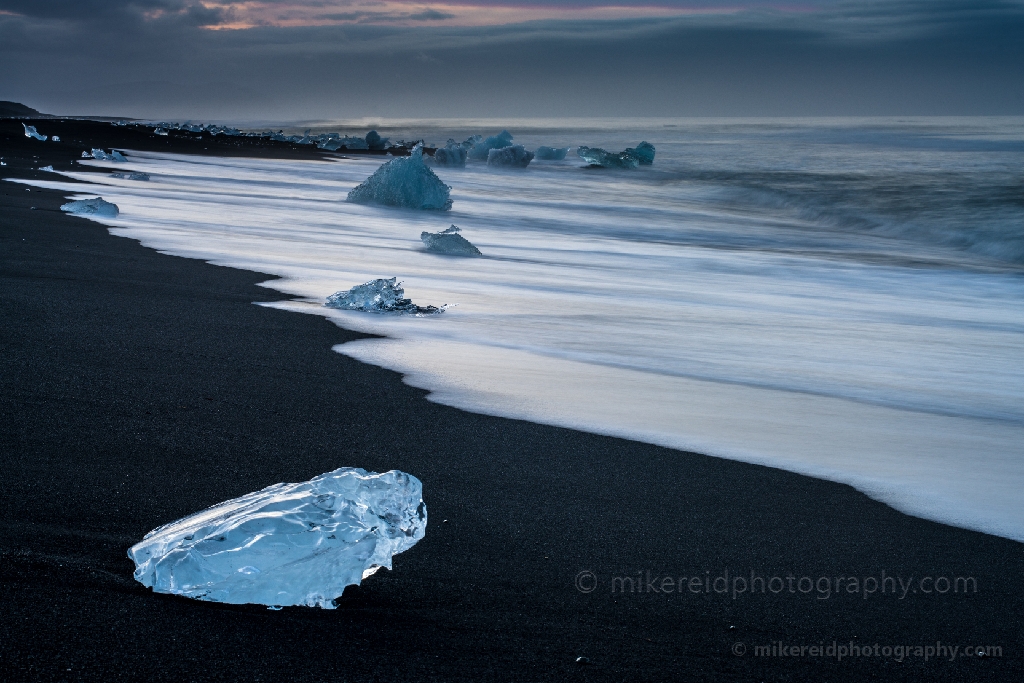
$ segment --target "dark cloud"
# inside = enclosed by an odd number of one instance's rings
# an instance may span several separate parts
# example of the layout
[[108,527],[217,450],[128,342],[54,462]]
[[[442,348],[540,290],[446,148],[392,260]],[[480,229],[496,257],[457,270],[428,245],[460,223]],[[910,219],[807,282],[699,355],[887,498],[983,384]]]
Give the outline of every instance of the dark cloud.
[[[1024,114],[1024,40],[1024,9],[1020,3],[980,0],[974,2],[893,0],[885,3],[831,3],[820,11],[798,13],[768,10],[662,20],[549,22],[483,27],[358,25],[213,31],[195,27],[212,16],[190,17],[191,3],[163,3],[168,15],[159,21],[132,22],[130,31],[116,23],[38,15],[0,18],[0,97],[57,113],[85,113],[187,118],[304,119],[373,116],[582,116]],[[121,3],[128,17],[140,3]],[[7,9],[19,3],[0,0],[0,8]]]

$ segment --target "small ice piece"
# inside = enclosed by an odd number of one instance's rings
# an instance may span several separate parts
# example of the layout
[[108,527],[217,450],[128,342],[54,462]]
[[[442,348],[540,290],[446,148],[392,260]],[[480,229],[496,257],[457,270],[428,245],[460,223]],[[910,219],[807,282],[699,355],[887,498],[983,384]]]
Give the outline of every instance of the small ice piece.
[[51,138],[52,141],[56,142],[60,142],[60,137],[56,135],[53,135]]
[[113,150],[109,156],[109,159],[116,162],[127,162],[126,157],[116,150]]
[[168,136],[168,130],[162,127],[158,127],[153,130],[155,135],[162,136]]
[[83,151],[81,157],[87,159],[92,158],[92,154],[88,151]]
[[380,278],[354,287],[349,290],[336,292],[328,297],[324,305],[331,308],[378,313],[398,313],[435,314],[444,312],[446,306],[437,307],[433,306],[420,307],[414,304],[408,299],[404,298],[404,290],[394,277],[388,279]]
[[84,216],[94,216],[112,218],[117,217],[119,211],[117,205],[106,201],[99,197],[91,199],[79,200],[70,202],[63,204],[60,208],[64,211],[72,214]]
[[114,178],[141,181],[149,181],[150,177],[147,173],[141,172],[117,172],[109,174],[109,177]]
[[628,148],[623,152],[626,154],[630,154],[637,157],[640,165],[652,165],[655,155],[655,148],[652,144],[645,141],[643,141],[635,148]]
[[449,139],[445,147],[439,148],[435,151],[433,158],[436,165],[443,167],[456,168],[461,168],[465,167],[468,154],[468,149],[464,144],[455,142],[455,139]]
[[424,164],[421,145],[416,145],[409,157],[398,157],[384,163],[372,176],[348,193],[347,201],[364,204],[379,204],[389,206],[430,210],[450,210],[452,205],[450,194],[451,188],[441,181],[433,171]]
[[33,138],[40,141],[46,141],[49,137],[39,134],[34,126],[27,125],[23,123],[24,133],[25,137]]
[[481,256],[479,249],[459,234],[460,228],[452,224],[451,227],[439,233],[422,232],[420,237],[425,246],[427,251],[441,254],[463,256]]
[[564,160],[569,149],[569,147],[559,148],[555,148],[544,146],[537,147],[535,154],[535,158],[538,160]]
[[53,169],[52,165],[48,165],[38,169],[38,170],[48,172],[55,172],[54,167]]
[[376,130],[372,130],[365,136],[365,142],[369,150],[378,150],[376,151],[384,150],[388,142],[388,138],[383,138],[378,134]]
[[499,149],[507,147],[512,144],[513,137],[507,130],[503,130],[502,132],[494,136],[489,137],[481,141],[476,141],[474,145],[469,151],[469,158],[483,161],[488,159],[490,149]]
[[428,517],[418,478],[396,470],[378,474],[347,466],[300,483],[281,483],[214,506],[158,528],[127,551],[136,566],[133,578],[156,592],[174,594],[207,601],[235,604],[259,604],[275,607],[300,605],[332,609],[347,585],[356,585],[382,567],[391,568],[393,556],[410,548],[424,537]]
[[577,150],[577,154],[592,166],[598,166],[608,168],[621,168],[632,169],[637,167],[640,162],[639,157],[627,152],[615,153],[611,153],[599,148],[592,148],[584,146],[580,146]]
[[489,150],[487,158],[487,162],[489,166],[496,166],[522,168],[527,167],[534,157],[534,153],[526,150],[523,145],[512,145],[502,148]]

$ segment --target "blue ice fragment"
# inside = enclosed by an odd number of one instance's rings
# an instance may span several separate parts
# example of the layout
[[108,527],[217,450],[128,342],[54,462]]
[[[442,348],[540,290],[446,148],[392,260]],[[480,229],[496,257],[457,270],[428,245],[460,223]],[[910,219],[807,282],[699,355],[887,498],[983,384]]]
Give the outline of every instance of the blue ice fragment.
[[33,138],[40,141],[46,141],[49,137],[39,134],[34,126],[27,125],[23,123],[25,137]]
[[417,144],[409,157],[401,157],[395,158],[382,165],[375,173],[348,194],[347,201],[355,203],[374,204],[415,209],[438,210],[450,210],[452,205],[450,194],[451,188],[441,181],[433,171],[424,164],[422,156],[422,147]]
[[481,141],[477,141],[469,151],[469,158],[483,161],[488,159],[488,154],[491,149],[500,149],[508,146],[512,144],[513,137],[507,130],[503,130],[502,132],[494,136],[489,137]]
[[545,146],[541,146],[536,149],[535,156],[537,160],[564,160],[569,149],[569,147],[559,148],[554,148]]
[[365,136],[365,142],[369,150],[384,150],[389,140],[381,137],[376,130],[372,130]]
[[577,154],[592,166],[599,166],[609,168],[624,168],[631,169],[641,165],[652,165],[655,154],[655,147],[645,140],[635,148],[629,148],[619,153],[612,153],[600,148],[593,148],[582,146],[578,148]]
[[467,256],[481,256],[479,249],[459,234],[460,230],[457,226],[451,224],[451,227],[439,233],[422,232],[420,237],[427,251],[448,255]]
[[105,201],[100,197],[90,199],[69,202],[60,206],[61,210],[72,214],[84,216],[93,216],[111,218],[117,217],[119,210],[116,204]]
[[447,306],[419,306],[404,297],[404,290],[395,278],[379,278],[354,287],[346,291],[339,291],[329,296],[324,305],[331,308],[377,313],[435,314],[444,312]]
[[523,145],[511,145],[506,147],[498,149],[491,149],[488,153],[487,162],[489,166],[524,168],[534,159],[534,153],[526,150]]
[[341,468],[301,483],[281,483],[219,504],[156,529],[127,552],[136,565],[134,579],[153,590],[208,601],[236,604],[261,604],[274,607],[300,605],[332,609],[347,585],[357,585],[382,567],[391,569],[393,556],[408,549],[424,537],[428,517],[419,479],[396,470],[378,474],[355,468]]
[[637,157],[640,165],[652,165],[655,155],[655,147],[650,143],[643,141],[635,148],[627,148],[624,153],[627,153]]
[[465,167],[468,154],[468,149],[463,143],[456,143],[453,139],[449,139],[445,147],[439,148],[434,153],[433,160],[437,166],[455,168]]

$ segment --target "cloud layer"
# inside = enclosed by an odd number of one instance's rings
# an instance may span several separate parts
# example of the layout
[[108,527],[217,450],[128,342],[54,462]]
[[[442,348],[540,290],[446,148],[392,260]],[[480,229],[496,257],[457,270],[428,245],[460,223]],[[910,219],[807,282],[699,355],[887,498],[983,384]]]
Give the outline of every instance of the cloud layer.
[[[100,113],[164,118],[301,119],[383,116],[395,117],[1024,114],[1024,40],[1024,8],[1020,2],[981,0],[804,3],[796,10],[749,3],[661,3],[678,12],[670,16],[650,16],[651,3],[615,3],[619,9],[641,8],[610,19],[595,18],[602,9],[593,3],[558,3],[560,10],[578,8],[577,18],[466,24],[454,19],[467,8],[512,13],[517,6],[495,3],[427,5],[397,2],[368,4],[313,0],[283,3],[201,4],[187,0],[0,0],[0,99],[15,99],[54,113]],[[245,23],[238,13],[273,4],[279,14],[273,22]],[[277,21],[289,10],[302,20],[295,23]],[[555,3],[534,2],[528,8],[546,9]],[[311,12],[330,21],[307,22]],[[211,30],[237,24],[249,27],[235,30]]]

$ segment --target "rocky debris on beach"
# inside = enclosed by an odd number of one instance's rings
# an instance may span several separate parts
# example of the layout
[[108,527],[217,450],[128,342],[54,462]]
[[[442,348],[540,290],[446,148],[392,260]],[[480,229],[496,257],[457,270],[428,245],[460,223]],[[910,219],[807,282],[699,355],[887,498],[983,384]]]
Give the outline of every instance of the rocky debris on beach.
[[422,484],[416,477],[394,469],[380,474],[347,466],[300,483],[281,483],[225,502],[153,530],[127,552],[136,565],[134,579],[153,590],[207,601],[236,604],[263,604],[274,608],[299,605],[332,609],[347,585],[358,585],[381,568],[391,569],[393,556],[414,546],[425,534],[428,513],[422,498]]
[[324,306],[331,308],[377,313],[390,313],[426,315],[443,313],[448,306],[418,306],[405,297],[404,290],[394,277],[376,279],[344,291],[337,292],[328,297]]
[[421,145],[416,145],[409,157],[394,158],[381,166],[365,181],[348,193],[347,202],[364,204],[376,204],[403,208],[446,211],[451,209],[450,187],[440,180],[436,174],[424,164]]
[[448,229],[438,233],[422,232],[420,237],[427,251],[446,255],[467,256],[481,256],[479,249],[458,233],[461,229],[452,224]]

